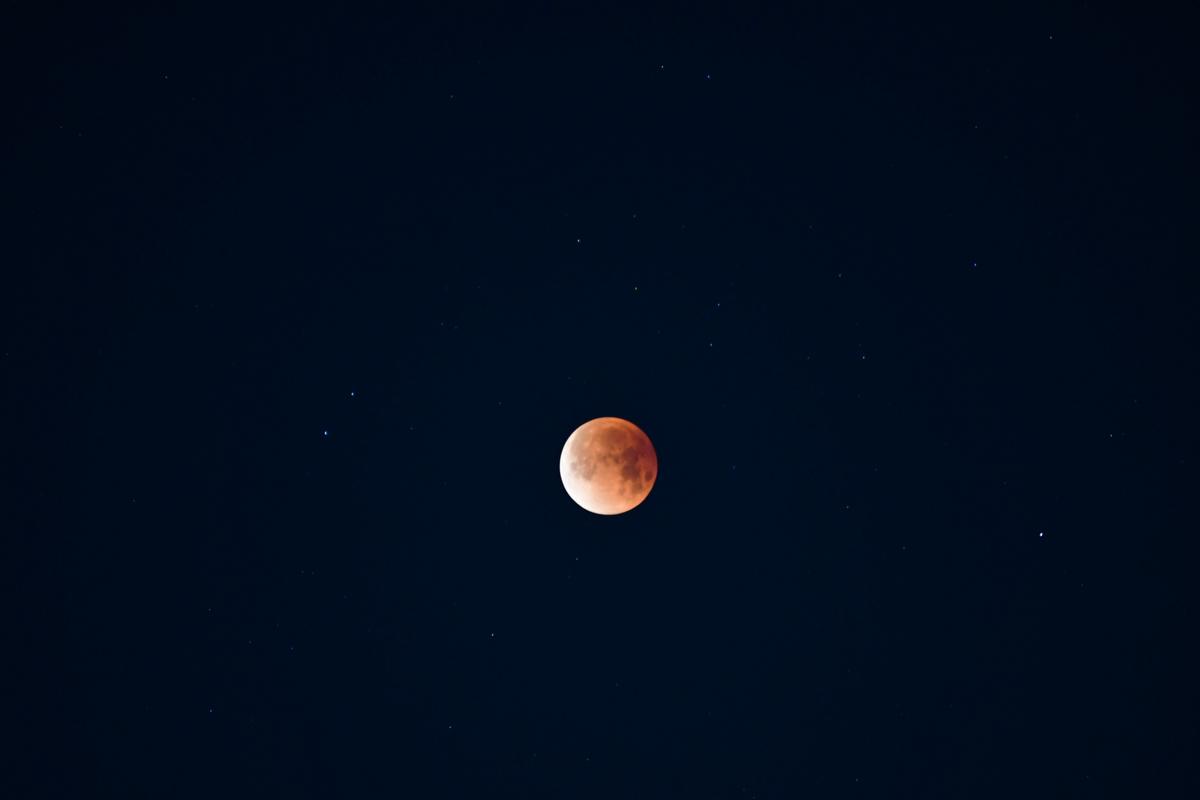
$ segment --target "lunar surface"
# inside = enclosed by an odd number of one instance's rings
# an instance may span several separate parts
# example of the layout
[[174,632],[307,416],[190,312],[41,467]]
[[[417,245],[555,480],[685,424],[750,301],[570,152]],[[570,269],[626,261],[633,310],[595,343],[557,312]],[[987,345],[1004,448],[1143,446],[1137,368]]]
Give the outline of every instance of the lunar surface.
[[653,487],[657,476],[657,456],[648,436],[633,423],[617,417],[601,417],[585,423],[574,431],[564,445],[560,459],[560,476],[568,495],[581,507],[596,514],[613,515],[626,512],[643,502]]

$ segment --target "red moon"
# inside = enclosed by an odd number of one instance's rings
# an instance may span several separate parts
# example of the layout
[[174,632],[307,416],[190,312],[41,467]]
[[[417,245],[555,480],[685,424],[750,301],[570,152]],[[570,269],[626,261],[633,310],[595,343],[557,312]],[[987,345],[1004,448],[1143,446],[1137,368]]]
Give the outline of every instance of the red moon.
[[657,456],[648,436],[632,422],[616,417],[600,417],[585,423],[577,428],[566,441],[560,457],[560,476],[568,495],[585,510],[601,515],[616,515],[628,511],[642,503],[651,491],[657,476]]

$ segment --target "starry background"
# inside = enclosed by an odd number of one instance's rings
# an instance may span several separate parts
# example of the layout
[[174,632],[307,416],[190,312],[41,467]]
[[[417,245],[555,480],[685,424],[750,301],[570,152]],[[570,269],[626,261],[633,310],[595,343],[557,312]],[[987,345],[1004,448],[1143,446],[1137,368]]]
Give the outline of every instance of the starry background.
[[[5,796],[558,798],[1067,797],[1185,796],[1198,790],[1191,497],[1196,481],[1196,89],[1190,22],[1180,10],[1066,4],[909,10],[853,4],[619,11],[608,6],[408,4],[228,13],[206,8],[39,6],[39,17],[4,27],[6,264],[0,296],[6,435],[4,527],[18,615],[8,627],[6,716],[19,734],[4,756]],[[649,432],[660,455],[660,480],[645,505],[619,518],[594,517],[573,505],[558,483],[558,450],[575,425],[602,414],[627,417]]]

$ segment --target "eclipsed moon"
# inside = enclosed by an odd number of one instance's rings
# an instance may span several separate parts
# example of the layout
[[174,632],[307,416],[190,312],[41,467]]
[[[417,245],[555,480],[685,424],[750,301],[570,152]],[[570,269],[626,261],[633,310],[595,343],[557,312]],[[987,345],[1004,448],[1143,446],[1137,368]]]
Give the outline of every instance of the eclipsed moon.
[[578,427],[565,442],[560,458],[560,476],[568,495],[584,509],[597,514],[612,515],[623,513],[639,505],[649,495],[657,476],[657,456],[648,436],[632,422],[616,417],[601,417],[589,421]]

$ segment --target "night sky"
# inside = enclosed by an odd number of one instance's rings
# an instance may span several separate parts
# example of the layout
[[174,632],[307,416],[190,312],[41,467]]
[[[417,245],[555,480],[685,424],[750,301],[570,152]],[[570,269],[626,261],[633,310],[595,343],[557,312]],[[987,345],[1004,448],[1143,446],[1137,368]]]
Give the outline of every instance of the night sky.
[[[210,8],[31,6],[0,33],[5,95],[0,313],[5,559],[16,619],[6,626],[4,797],[507,798],[1200,797],[1195,597],[1197,449],[1197,94],[1194,23],[1182,8],[1043,3],[913,9],[845,3],[618,10],[610,5],[460,6],[431,2],[222,11]],[[595,516],[571,502],[558,476],[559,452],[572,429],[598,416],[624,416],[646,431],[658,452],[659,480],[644,504],[621,516]]]

